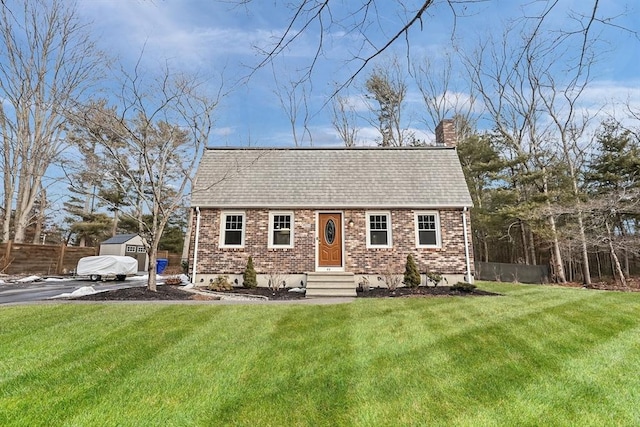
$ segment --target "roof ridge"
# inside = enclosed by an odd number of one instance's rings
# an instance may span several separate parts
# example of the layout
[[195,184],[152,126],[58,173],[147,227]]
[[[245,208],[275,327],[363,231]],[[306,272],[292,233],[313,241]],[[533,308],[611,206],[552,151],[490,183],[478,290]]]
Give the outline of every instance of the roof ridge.
[[209,146],[205,147],[206,150],[217,151],[292,151],[394,151],[413,150],[417,151],[426,150],[453,150],[455,147],[436,145],[430,146],[413,146],[391,147],[378,147],[370,146],[348,147],[264,147],[253,147],[231,146],[220,147],[216,146]]

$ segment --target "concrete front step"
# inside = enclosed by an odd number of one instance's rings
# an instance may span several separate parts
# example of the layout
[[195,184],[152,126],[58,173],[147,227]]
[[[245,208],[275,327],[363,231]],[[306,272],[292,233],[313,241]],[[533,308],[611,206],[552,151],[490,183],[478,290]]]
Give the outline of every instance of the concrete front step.
[[356,292],[355,277],[353,273],[337,272],[311,272],[307,274],[306,293],[306,297],[356,297]]

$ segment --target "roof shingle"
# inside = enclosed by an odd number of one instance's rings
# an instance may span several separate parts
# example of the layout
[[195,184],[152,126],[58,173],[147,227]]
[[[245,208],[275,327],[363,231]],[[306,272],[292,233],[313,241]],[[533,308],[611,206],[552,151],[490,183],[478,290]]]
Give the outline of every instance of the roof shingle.
[[206,150],[200,163],[191,198],[191,206],[229,208],[313,208],[317,209],[340,208],[411,208],[470,207],[472,203],[456,151],[450,148],[319,148],[299,149],[211,148]]

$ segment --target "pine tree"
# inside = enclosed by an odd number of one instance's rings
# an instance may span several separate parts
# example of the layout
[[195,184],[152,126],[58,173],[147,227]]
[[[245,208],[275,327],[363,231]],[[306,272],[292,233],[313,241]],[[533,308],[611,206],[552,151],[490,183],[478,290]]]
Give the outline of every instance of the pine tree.
[[420,285],[421,281],[421,277],[416,264],[411,254],[410,253],[407,257],[404,276],[404,284],[409,287],[416,288]]
[[246,288],[257,288],[257,281],[256,272],[254,268],[253,261],[251,256],[249,256],[246,268],[243,275],[243,286]]

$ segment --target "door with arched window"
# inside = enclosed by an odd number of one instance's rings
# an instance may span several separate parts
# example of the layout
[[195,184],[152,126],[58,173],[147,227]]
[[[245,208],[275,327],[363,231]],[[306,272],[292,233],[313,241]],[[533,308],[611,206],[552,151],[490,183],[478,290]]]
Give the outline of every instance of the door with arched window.
[[319,213],[318,232],[318,239],[319,243],[318,254],[318,268],[339,268],[343,266],[342,261],[342,213]]

